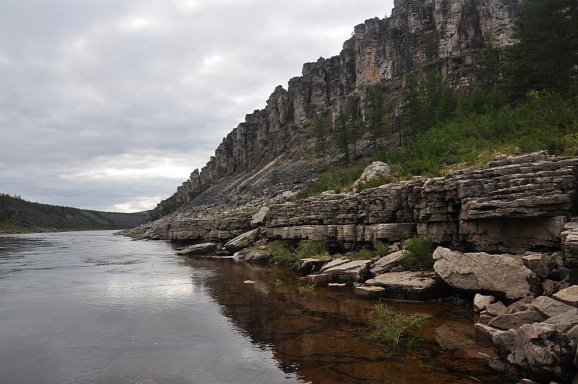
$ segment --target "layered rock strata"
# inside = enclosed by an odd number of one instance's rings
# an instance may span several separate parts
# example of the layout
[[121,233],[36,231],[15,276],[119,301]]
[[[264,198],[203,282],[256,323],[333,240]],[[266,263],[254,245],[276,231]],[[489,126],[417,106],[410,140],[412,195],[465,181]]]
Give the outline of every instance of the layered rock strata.
[[309,127],[317,114],[322,113],[332,121],[350,94],[363,98],[365,86],[380,84],[387,92],[388,113],[392,118],[401,103],[401,88],[406,74],[419,70],[425,66],[436,67],[455,89],[472,86],[484,80],[485,75],[478,64],[482,57],[482,50],[487,40],[498,48],[512,43],[514,17],[519,8],[520,0],[396,0],[391,17],[370,19],[355,27],[352,37],[344,43],[340,54],[327,59],[321,58],[316,62],[303,64],[302,76],[289,79],[287,91],[279,85],[267,100],[265,108],[246,115],[245,121],[241,123],[225,137],[206,166],[193,172],[171,197],[161,202],[151,213],[151,218],[155,219],[188,204],[190,209],[198,211],[217,202],[222,204],[234,197],[246,201],[254,193],[273,196],[280,191],[274,183],[267,183],[274,173],[286,175],[295,183],[308,179],[311,170],[320,165],[319,161],[301,161],[297,153],[310,153],[313,131]]

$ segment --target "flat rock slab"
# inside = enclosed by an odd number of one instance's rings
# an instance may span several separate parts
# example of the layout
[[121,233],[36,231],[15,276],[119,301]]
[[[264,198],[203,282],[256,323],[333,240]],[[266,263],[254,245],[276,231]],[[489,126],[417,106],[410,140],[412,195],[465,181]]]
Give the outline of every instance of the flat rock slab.
[[331,276],[331,282],[336,283],[342,283],[363,282],[369,274],[369,266],[372,260],[357,260],[353,261],[350,261],[327,269],[322,267],[322,273]]
[[372,279],[368,280],[364,283],[369,286],[376,286],[386,288],[382,297],[399,299],[420,300],[427,300],[437,298],[443,296],[447,291],[447,285],[437,277],[434,272],[419,272],[406,271],[402,272],[392,272],[379,275]]
[[372,264],[370,268],[370,272],[375,276],[384,273],[388,272],[404,258],[405,254],[403,251],[397,251],[385,256],[381,258],[377,261]]
[[546,317],[540,313],[534,310],[530,310],[525,312],[520,312],[512,314],[506,314],[500,315],[494,318],[488,325],[495,328],[506,331],[512,329],[518,329],[523,325],[528,324],[539,323],[547,319]]
[[578,308],[571,307],[573,308],[566,312],[558,314],[558,315],[551,317],[543,322],[547,324],[553,324],[559,332],[564,332],[568,331],[575,326],[578,325]]
[[575,307],[578,307],[578,285],[574,285],[560,291],[553,295],[555,299],[556,299],[565,303],[571,305]]
[[177,255],[184,255],[188,256],[193,255],[207,255],[212,253],[217,250],[217,245],[214,243],[203,243],[189,246],[181,250],[176,252]]
[[352,261],[346,258],[337,258],[339,259],[335,259],[326,264],[321,268],[321,272],[323,272],[327,271],[327,270],[347,263]]
[[231,240],[225,244],[225,247],[228,251],[233,252],[239,251],[243,249],[248,247],[255,242],[260,233],[261,229],[260,228],[256,228],[237,237]]
[[553,317],[567,312],[576,308],[572,306],[546,296],[540,296],[532,301],[531,305],[539,312],[548,317]]
[[377,298],[382,297],[385,293],[386,289],[382,287],[374,286],[359,286],[355,288],[355,294],[357,297],[370,299],[373,298]]

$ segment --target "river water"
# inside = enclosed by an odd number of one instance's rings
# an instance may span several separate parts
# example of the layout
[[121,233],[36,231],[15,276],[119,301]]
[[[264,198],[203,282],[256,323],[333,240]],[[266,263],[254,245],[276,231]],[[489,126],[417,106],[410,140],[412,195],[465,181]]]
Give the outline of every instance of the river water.
[[143,384],[226,383],[506,383],[504,377],[490,369],[486,361],[470,357],[468,352],[475,351],[492,354],[492,346],[474,339],[472,310],[445,303],[389,303],[393,307],[408,313],[421,313],[430,317],[417,335],[420,339],[415,346],[396,351],[366,338],[372,329],[370,306],[377,302],[354,299],[351,291],[334,291],[318,288],[314,296],[299,294],[295,277],[285,269],[252,265],[230,259],[190,258],[178,257],[170,243],[131,240],[105,231],[0,236],[0,384],[139,383]]

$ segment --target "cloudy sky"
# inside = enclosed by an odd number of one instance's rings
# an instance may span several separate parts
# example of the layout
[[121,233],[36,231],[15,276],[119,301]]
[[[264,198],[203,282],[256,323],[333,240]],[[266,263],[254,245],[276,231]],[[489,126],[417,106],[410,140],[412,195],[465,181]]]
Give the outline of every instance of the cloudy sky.
[[289,78],[301,75],[302,64],[338,54],[356,25],[369,18],[389,16],[394,0],[0,0],[0,192],[43,203],[99,210],[131,212],[153,208],[160,200],[170,196],[195,168],[202,168],[223,138],[244,119],[244,115],[262,107],[277,84],[286,87]]

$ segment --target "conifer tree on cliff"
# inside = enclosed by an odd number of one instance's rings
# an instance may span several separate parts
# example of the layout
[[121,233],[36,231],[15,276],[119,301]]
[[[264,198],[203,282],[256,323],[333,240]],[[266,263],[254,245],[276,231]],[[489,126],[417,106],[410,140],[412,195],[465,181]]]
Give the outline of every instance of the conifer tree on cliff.
[[578,88],[577,84],[578,70],[578,4],[576,0],[526,0],[515,22],[515,38],[519,41],[506,51],[507,65],[505,69],[506,88],[513,98],[520,98],[532,90],[550,90],[569,95],[576,95]]

